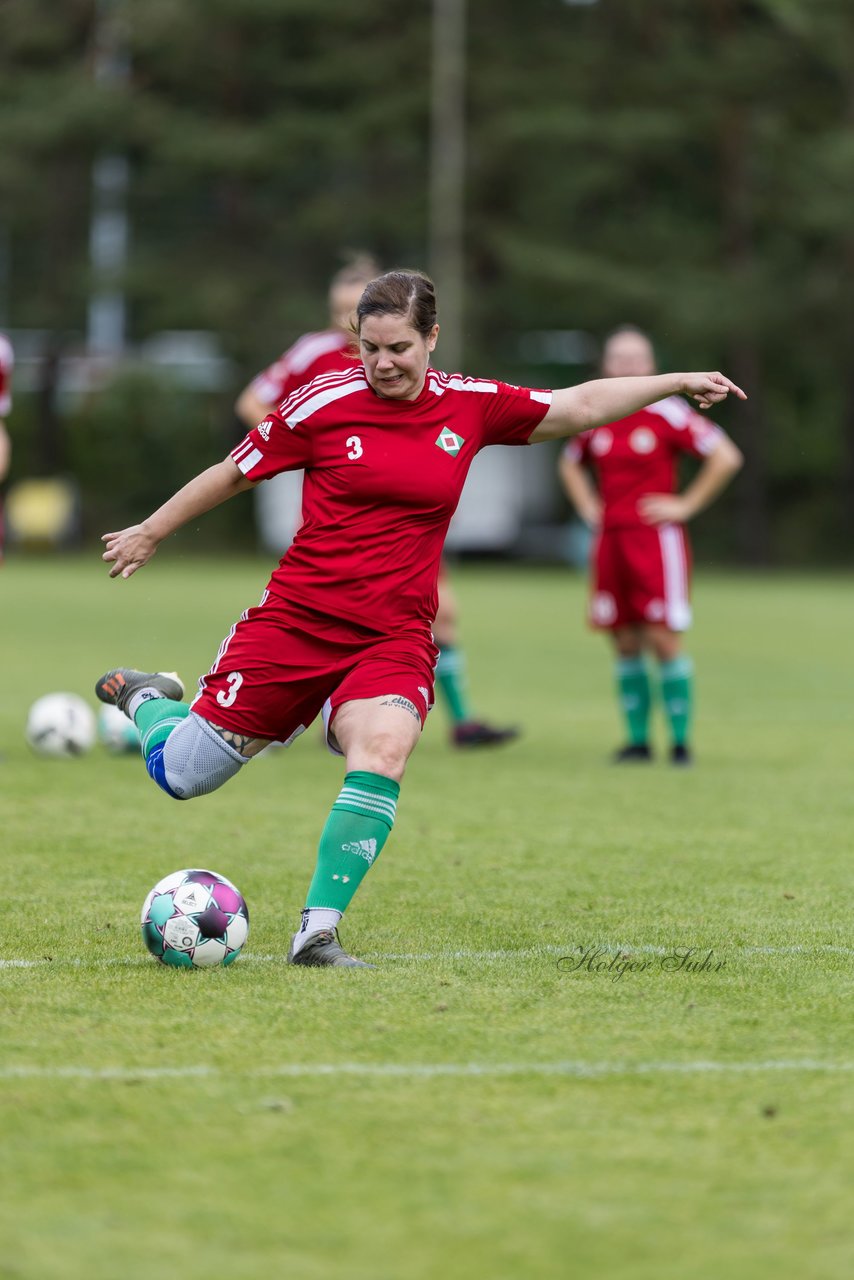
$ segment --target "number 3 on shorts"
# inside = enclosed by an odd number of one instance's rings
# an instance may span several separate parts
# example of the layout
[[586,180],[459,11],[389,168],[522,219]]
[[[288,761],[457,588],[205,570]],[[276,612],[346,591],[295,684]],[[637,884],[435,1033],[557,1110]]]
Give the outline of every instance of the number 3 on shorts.
[[228,707],[232,706],[236,699],[239,690],[243,682],[244,676],[239,672],[232,672],[227,678],[227,682],[230,687],[228,690],[220,690],[217,694],[216,699],[217,703],[223,707]]

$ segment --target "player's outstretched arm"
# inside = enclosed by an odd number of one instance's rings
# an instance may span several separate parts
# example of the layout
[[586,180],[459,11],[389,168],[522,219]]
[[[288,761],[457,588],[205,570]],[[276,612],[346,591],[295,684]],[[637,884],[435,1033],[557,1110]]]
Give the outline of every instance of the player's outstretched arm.
[[189,521],[212,509],[237,493],[253,487],[253,483],[244,477],[232,459],[228,457],[194,478],[143,522],[120,531],[104,534],[101,541],[107,545],[102,559],[111,564],[110,576],[128,578],[151,559],[163,539],[176,531]]
[[605,378],[554,391],[549,411],[531,435],[530,442],[534,442],[570,436],[620,419],[668,396],[681,394],[694,399],[704,409],[724,400],[730,392],[745,401],[746,393],[720,372],[663,374],[646,377]]

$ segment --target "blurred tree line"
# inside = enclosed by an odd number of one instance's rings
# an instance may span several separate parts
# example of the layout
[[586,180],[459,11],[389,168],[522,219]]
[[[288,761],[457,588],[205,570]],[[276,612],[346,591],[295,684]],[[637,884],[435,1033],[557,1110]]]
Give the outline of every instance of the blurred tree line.
[[[699,523],[700,540],[723,556],[751,562],[845,559],[854,531],[854,219],[854,6],[847,0],[487,0],[468,0],[465,369],[558,386],[589,376],[592,367],[534,364],[519,339],[533,331],[579,329],[599,337],[617,322],[634,321],[655,335],[663,367],[722,367],[749,391],[750,401],[719,416],[745,450],[748,464],[730,496]],[[61,460],[97,480],[104,447],[144,472],[134,502],[160,497],[191,470],[219,455],[237,434],[229,406],[245,380],[303,330],[325,323],[325,283],[347,247],[371,249],[385,264],[427,266],[431,12],[429,3],[405,7],[381,0],[4,0],[0,20],[0,323],[47,332],[41,391],[16,412],[17,468],[59,451],[55,375],[63,351],[80,343],[93,284],[89,255],[93,161],[109,151],[128,158],[130,246],[122,281],[132,342],[169,329],[211,330],[234,363],[235,385],[220,396],[189,397],[137,373],[74,408]],[[105,44],[120,51],[126,70],[110,77],[98,74]]]

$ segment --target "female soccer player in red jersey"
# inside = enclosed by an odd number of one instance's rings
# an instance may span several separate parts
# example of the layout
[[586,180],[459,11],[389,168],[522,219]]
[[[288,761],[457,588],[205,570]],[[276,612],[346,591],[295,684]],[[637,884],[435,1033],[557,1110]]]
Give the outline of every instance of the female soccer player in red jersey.
[[[611,632],[616,652],[616,677],[620,704],[627,725],[628,743],[615,754],[615,762],[648,761],[652,755],[649,740],[651,693],[644,652],[650,650],[659,662],[661,693],[672,736],[671,761],[681,766],[692,762],[689,740],[693,694],[693,666],[681,648],[681,634],[692,622],[689,601],[690,548],[683,525],[716,497],[742,465],[742,454],[724,432],[673,394],[614,422],[604,424],[568,443],[561,456],[560,474],[567,493],[582,519],[596,532],[590,616],[593,625]],[[602,371],[606,378],[648,376],[657,370],[650,338],[633,326],[623,326],[607,337],[603,350]],[[685,453],[703,459],[701,468],[681,494],[674,492],[676,459]],[[598,489],[592,483],[584,464],[596,472]]]
[[[354,368],[361,363],[352,324],[363,288],[382,273],[374,260],[365,254],[355,257],[334,275],[329,286],[329,328],[305,334],[243,389],[234,407],[237,414],[249,429],[254,427],[291,394],[321,374]],[[466,677],[466,658],[458,640],[459,610],[444,564],[437,583],[437,613],[433,625],[433,637],[439,651],[434,680],[451,721],[450,740],[455,747],[466,749],[499,745],[518,737],[517,727],[497,726],[477,717],[471,707]],[[302,484],[299,473],[283,472],[256,490],[256,508],[263,518],[281,531],[281,536],[272,540],[280,553],[290,541],[296,521],[288,518]]]
[[180,701],[184,690],[175,676],[116,668],[95,685],[100,700],[116,704],[137,723],[149,774],[169,795],[185,800],[217,789],[272,740],[291,742],[322,712],[330,745],[346,758],[345,782],[324,828],[300,926],[292,940],[287,959],[299,965],[361,965],[339,946],[337,923],[386,841],[395,817],[400,781],[431,704],[436,653],[431,634],[443,541],[473,456],[488,444],[520,445],[576,434],[680,391],[707,407],[741,391],[720,373],[669,374],[646,378],[606,379],[551,393],[437,372],[428,366],[439,333],[433,284],[418,272],[390,272],[367,285],[356,308],[361,367],[320,377],[296,392],[252,430],[227,458],[197,476],[140,525],[104,535],[111,577],[128,578],[152,557],[160,543],[175,530],[235,494],[284,469],[305,469],[303,523],[256,606],[247,610],[227,635],[191,706]]

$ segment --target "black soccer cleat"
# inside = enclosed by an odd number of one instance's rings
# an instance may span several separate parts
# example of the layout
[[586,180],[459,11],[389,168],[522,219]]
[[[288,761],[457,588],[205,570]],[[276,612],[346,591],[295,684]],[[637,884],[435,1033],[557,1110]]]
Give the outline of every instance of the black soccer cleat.
[[615,752],[612,758],[612,763],[616,764],[633,763],[643,763],[652,761],[653,754],[649,744],[629,744]]
[[691,767],[694,763],[694,758],[691,749],[685,744],[676,744],[671,748],[670,759],[671,764],[680,767]]
[[496,746],[512,740],[519,736],[520,730],[515,726],[500,728],[492,726],[485,722],[473,721],[466,721],[455,725],[452,734],[452,744],[458,748],[473,748],[487,746]]
[[359,967],[372,968],[376,967],[351,956],[341,947],[336,929],[321,929],[311,934],[298,952],[294,954],[293,944],[296,936],[292,940],[287,956],[287,964],[311,967]]
[[101,702],[116,706],[128,716],[127,706],[130,698],[141,689],[148,687],[154,688],[169,700],[181,701],[184,695],[184,686],[176,672],[144,672],[127,668],[118,668],[108,672],[97,681],[95,687],[96,695]]

